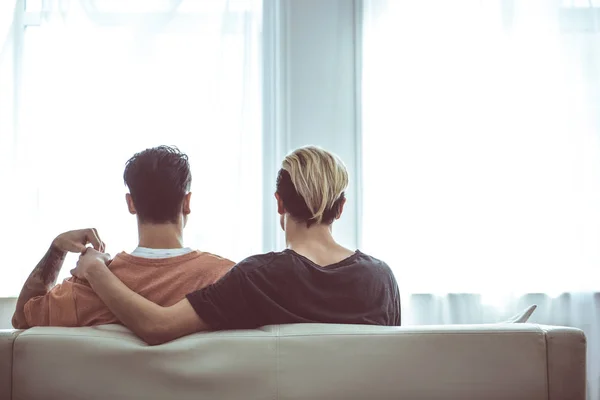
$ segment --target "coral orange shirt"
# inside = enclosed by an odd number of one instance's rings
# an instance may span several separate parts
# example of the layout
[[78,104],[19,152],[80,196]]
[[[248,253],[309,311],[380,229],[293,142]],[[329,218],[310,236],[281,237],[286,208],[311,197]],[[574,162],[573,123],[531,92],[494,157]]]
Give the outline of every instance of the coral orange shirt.
[[[182,300],[187,294],[215,283],[232,268],[234,262],[206,252],[193,251],[183,255],[167,258],[145,258],[133,256],[123,252],[118,254],[112,261],[109,268],[126,286],[154,303],[164,306],[170,306]],[[88,326],[115,323],[120,323],[95,293],[86,281],[71,277],[56,285],[45,295],[32,298],[23,307],[28,326]]]

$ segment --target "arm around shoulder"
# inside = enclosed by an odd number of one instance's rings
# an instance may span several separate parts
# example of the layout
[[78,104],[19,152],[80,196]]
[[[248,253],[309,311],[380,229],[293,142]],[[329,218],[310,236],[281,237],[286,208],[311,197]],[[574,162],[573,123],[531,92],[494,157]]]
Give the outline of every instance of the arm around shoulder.
[[187,298],[185,298],[171,307],[161,307],[160,316],[154,320],[153,326],[146,327],[144,331],[145,341],[149,344],[153,345],[160,344],[197,332],[210,330],[210,328],[198,315]]
[[210,329],[197,314],[187,299],[182,300],[173,306],[163,307],[148,300],[131,290],[112,273],[106,265],[104,257],[98,256],[102,254],[89,250],[81,256],[76,269],[71,272],[80,278],[87,280],[96,293],[121,323],[130,329],[145,342],[151,345],[161,344],[192,333]]

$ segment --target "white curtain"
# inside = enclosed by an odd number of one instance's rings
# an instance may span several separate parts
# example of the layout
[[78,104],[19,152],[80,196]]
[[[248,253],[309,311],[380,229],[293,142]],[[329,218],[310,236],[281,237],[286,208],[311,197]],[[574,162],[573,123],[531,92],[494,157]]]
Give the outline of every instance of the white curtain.
[[[11,164],[3,167],[0,204],[4,229],[0,230],[0,251],[3,256],[0,296],[17,295],[23,281],[45,252],[53,237],[65,230],[92,226],[97,228],[113,255],[122,250],[131,251],[137,244],[136,218],[127,212],[122,176],[125,163],[135,152],[161,144],[177,146],[189,156],[192,169],[192,213],[183,237],[187,245],[237,260],[262,250],[262,164],[260,71],[261,61],[261,2],[257,0],[165,0],[159,1],[119,0],[48,1],[26,12],[26,21],[40,21],[39,25],[26,27],[22,46],[21,79],[16,88],[19,94],[17,131],[0,133],[15,140],[9,149]],[[68,276],[69,267],[65,267],[61,277]],[[72,265],[74,256],[66,261]]]
[[[13,89],[14,73],[14,62],[15,20],[15,7],[18,0],[0,1],[0,183],[4,181],[4,177],[7,173],[7,168],[10,164],[10,160],[11,148],[13,147],[14,117],[14,102],[15,98]],[[0,196],[4,196],[8,195],[0,192]]]
[[[530,302],[542,302],[532,320],[543,323],[559,323],[583,328],[588,336],[588,369],[591,399],[600,399],[600,317],[595,293],[600,291],[600,63],[600,1],[518,0],[388,0],[365,0],[362,59],[364,200],[363,248],[387,261],[396,273],[404,300],[404,323],[497,322]],[[537,297],[526,293],[543,293]]]
[[15,7],[17,0],[7,0],[0,3],[0,46],[5,45],[10,30],[12,25]]

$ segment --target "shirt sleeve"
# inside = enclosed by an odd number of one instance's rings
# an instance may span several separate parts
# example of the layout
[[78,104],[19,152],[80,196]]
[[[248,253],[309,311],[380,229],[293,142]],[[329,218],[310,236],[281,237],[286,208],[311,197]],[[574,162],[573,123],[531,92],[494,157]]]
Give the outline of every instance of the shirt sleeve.
[[242,329],[246,329],[253,328],[257,326],[252,315],[250,307],[245,297],[245,293],[248,289],[248,285],[249,281],[246,273],[243,269],[242,262],[234,267],[218,281],[214,284],[199,290],[191,293],[186,296],[194,309],[201,319],[213,330]]
[[400,295],[398,291],[397,291],[396,295],[395,306],[396,307],[395,312],[395,317],[394,326],[401,326],[401,306]]
[[400,294],[396,279],[392,272],[392,285],[391,289],[393,292],[393,309],[394,307],[393,316],[393,326],[401,326],[401,301]]
[[54,286],[49,292],[42,296],[37,296],[28,300],[24,307],[24,312],[27,324],[31,327],[38,326],[77,326],[77,317],[73,292],[73,283],[67,280],[60,284]]

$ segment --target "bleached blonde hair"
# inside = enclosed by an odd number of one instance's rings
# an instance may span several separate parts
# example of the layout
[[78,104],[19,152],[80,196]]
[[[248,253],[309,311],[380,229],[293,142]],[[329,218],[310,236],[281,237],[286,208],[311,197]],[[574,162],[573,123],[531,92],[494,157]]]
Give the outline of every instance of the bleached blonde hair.
[[298,149],[289,154],[282,163],[282,169],[287,171],[297,192],[305,202],[308,209],[313,216],[309,220],[318,224],[323,222],[324,214],[331,209],[334,205],[343,195],[348,186],[348,175],[345,165],[338,156],[319,147],[313,146],[307,146]]

